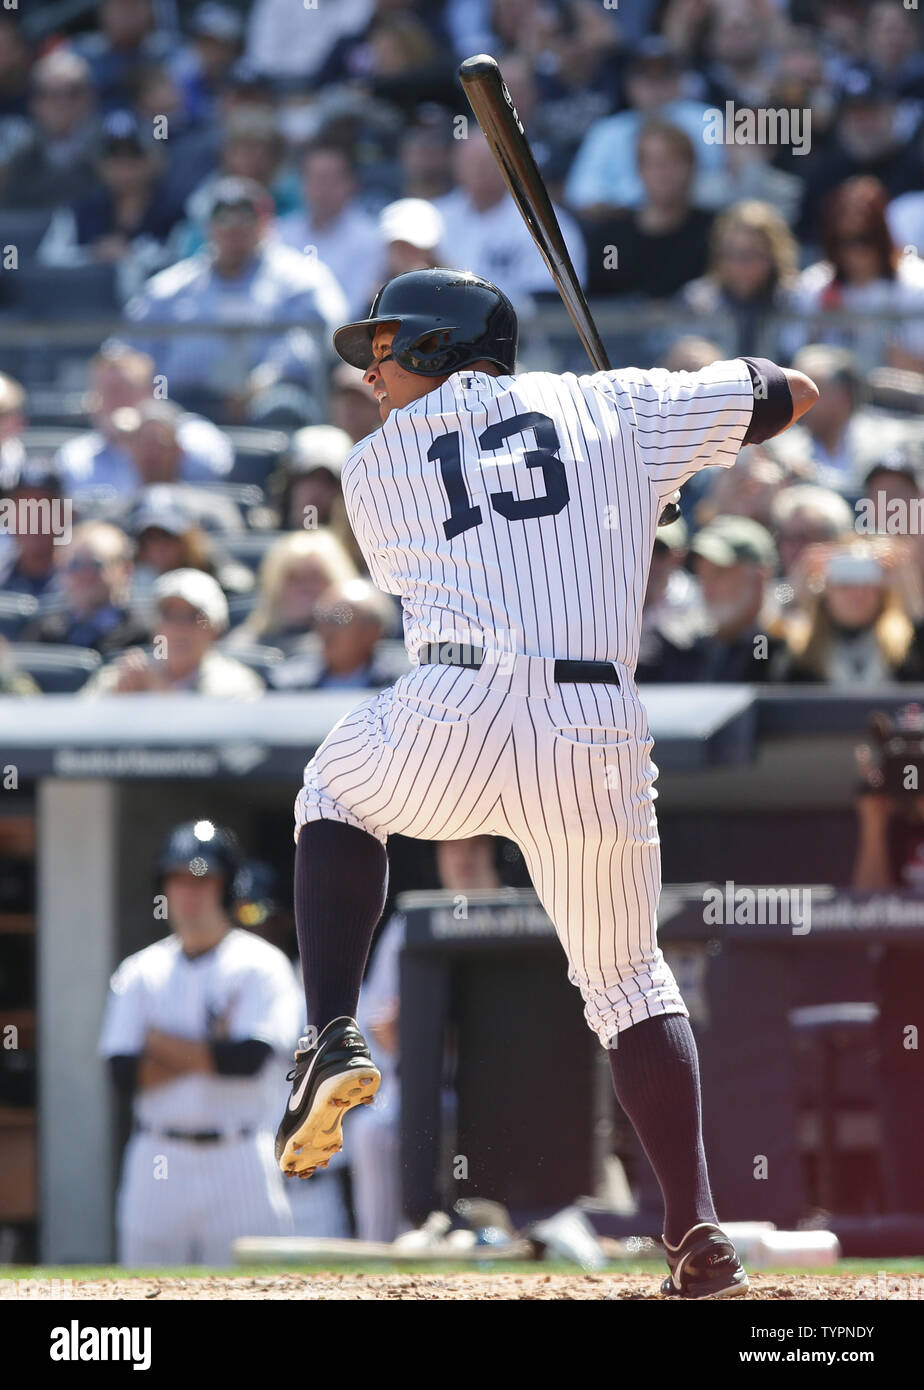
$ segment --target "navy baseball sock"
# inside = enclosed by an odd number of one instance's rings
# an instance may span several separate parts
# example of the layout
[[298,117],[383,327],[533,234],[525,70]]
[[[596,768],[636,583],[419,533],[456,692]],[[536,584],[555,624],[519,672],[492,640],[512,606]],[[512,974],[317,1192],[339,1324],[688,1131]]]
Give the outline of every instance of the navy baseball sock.
[[294,897],[297,934],[307,1007],[307,1023],[320,1031],[330,1021],[340,1016],[355,1017],[361,984],[373,934],[384,907],[388,876],[388,861],[385,847],[372,835],[347,824],[323,819],[306,823],[300,830],[296,848]]
[[651,1017],[620,1032],[608,1053],[616,1097],[630,1120],[649,1159],[661,1189],[665,1205],[664,1238],[675,1247],[691,1227],[701,1222],[718,1222],[710,1191],[701,1131],[701,1099],[697,1047],[688,1019],[679,1013]]

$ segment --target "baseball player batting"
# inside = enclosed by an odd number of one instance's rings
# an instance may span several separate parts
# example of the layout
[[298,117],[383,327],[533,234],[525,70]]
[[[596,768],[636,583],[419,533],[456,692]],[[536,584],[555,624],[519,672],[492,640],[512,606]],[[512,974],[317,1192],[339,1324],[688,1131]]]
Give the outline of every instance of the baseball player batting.
[[386,897],[388,834],[440,840],[502,834],[517,842],[567,955],[569,979],[582,991],[586,1021],[609,1053],[615,1091],[653,1166],[665,1203],[663,1240],[670,1272],[661,1293],[690,1300],[742,1294],[749,1284],[732,1244],[717,1224],[702,1141],[698,1057],[684,1002],[656,941],[656,917],[661,881],[651,736],[634,678],[644,593],[660,509],[682,483],[707,465],[732,466],[743,443],[767,440],[804,414],[819,395],[809,378],[764,359],[738,358],[692,373],[616,369],[587,374],[514,373],[518,331],[514,309],[498,287],[468,272],[434,269],[399,275],[378,292],[369,318],[337,329],[333,345],[344,360],[363,369],[379,403],[382,426],[354,447],[341,473],[347,513],[375,584],[400,598],[412,671],[341,719],[308,764],[296,806],[295,909],[310,1028],[295,1054],[291,1095],[276,1137],[276,1158],[285,1174],[308,1176],[341,1147],[343,1113],[372,1099],[382,1078],[354,1019],[369,946]]

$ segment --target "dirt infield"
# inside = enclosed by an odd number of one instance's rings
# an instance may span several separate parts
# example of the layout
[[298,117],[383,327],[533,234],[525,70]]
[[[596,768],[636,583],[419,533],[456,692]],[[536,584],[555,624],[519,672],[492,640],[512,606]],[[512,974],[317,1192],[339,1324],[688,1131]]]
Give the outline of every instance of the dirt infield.
[[[391,1300],[458,1301],[539,1300],[657,1300],[660,1276],[627,1273],[576,1275],[491,1272],[448,1274],[395,1273],[240,1276],[207,1276],[200,1278],[143,1277],[75,1281],[72,1297],[91,1300],[349,1300],[366,1301]],[[746,1297],[758,1300],[855,1300],[861,1280],[858,1275],[759,1274],[751,1274],[751,1290]]]

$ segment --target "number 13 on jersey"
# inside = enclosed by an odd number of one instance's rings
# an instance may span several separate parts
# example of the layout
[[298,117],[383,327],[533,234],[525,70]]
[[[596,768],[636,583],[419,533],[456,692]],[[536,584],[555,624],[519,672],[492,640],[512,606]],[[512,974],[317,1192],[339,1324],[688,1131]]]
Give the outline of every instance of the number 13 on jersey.
[[[488,427],[478,438],[479,448],[487,452],[497,451],[512,436],[532,430],[537,446],[524,452],[523,459],[527,467],[542,469],[545,493],[539,497],[521,499],[505,489],[488,495],[493,510],[508,520],[517,521],[558,514],[568,504],[569,496],[564,463],[558,455],[560,443],[553,419],[539,412],[531,411],[519,414]],[[442,480],[451,511],[442,525],[446,538],[450,539],[483,523],[482,507],[472,504],[466,485],[462,466],[460,432],[453,431],[436,437],[427,454],[428,460],[439,462]]]

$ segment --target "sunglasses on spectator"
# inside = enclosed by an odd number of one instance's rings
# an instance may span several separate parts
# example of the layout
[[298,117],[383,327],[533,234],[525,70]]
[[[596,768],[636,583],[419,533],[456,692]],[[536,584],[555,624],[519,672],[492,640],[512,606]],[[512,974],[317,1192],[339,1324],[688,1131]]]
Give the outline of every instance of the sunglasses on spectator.
[[766,261],[771,259],[770,253],[764,249],[754,247],[733,249],[723,248],[721,252],[722,259],[733,262]]
[[35,98],[43,101],[54,100],[75,100],[84,96],[87,90],[84,85],[77,83],[71,83],[37,88],[35,92]]
[[105,562],[96,558],[86,557],[76,557],[67,561],[63,567],[64,572],[70,574],[97,572],[101,572],[105,566]]
[[249,202],[239,204],[223,204],[214,209],[211,215],[211,221],[214,225],[225,226],[253,223],[257,220],[257,210]]
[[198,610],[185,606],[181,609],[162,604],[158,608],[158,613],[162,621],[179,625],[192,626],[199,625],[203,620],[203,616]]

